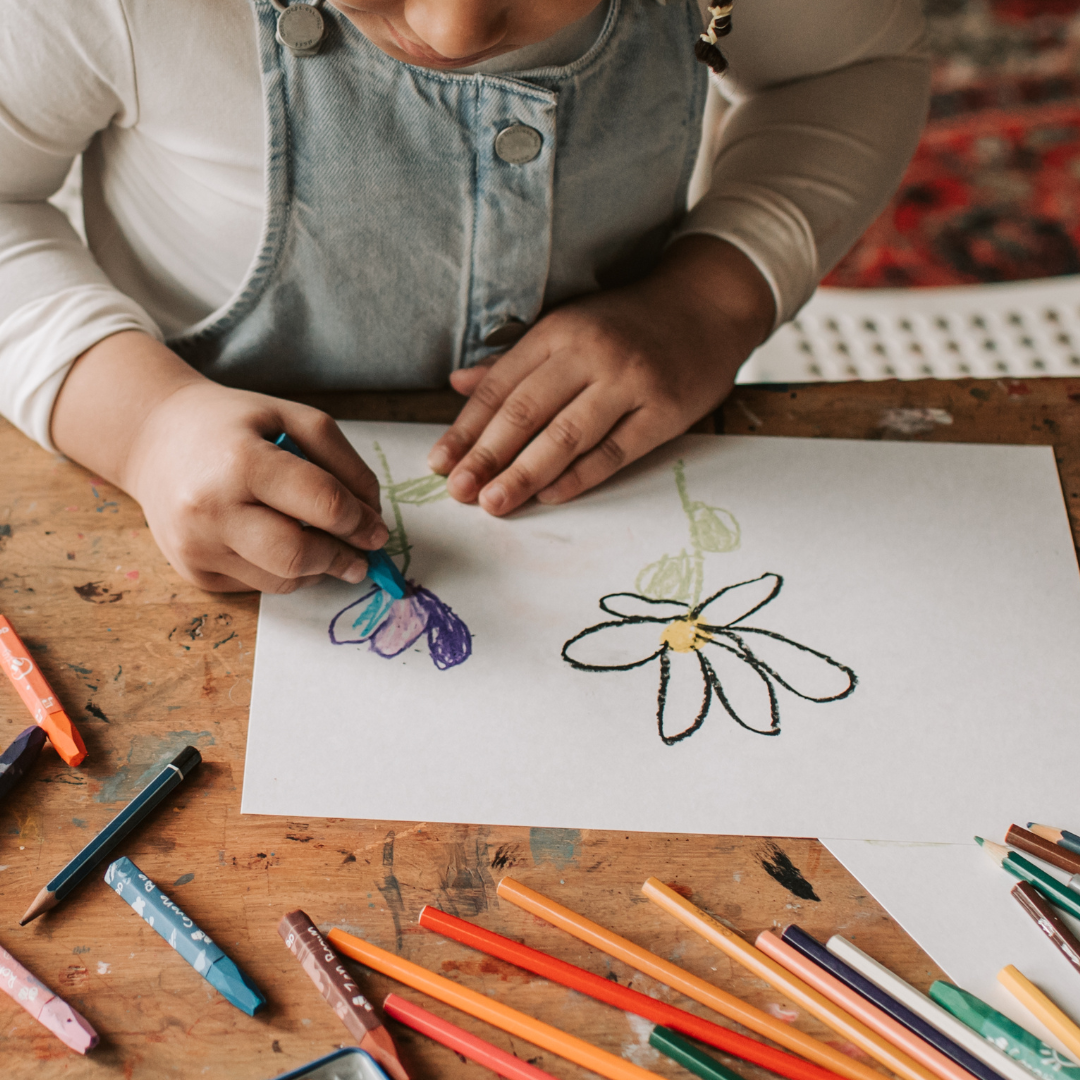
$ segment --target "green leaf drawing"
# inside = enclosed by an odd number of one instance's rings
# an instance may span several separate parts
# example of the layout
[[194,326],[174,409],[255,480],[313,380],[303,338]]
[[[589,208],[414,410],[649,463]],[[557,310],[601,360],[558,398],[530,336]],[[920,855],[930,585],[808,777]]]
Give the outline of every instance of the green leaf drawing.
[[395,528],[390,531],[388,541],[384,546],[384,550],[387,555],[392,557],[396,556],[405,555],[409,550],[410,545],[408,545],[404,530],[399,528]]
[[665,554],[661,559],[649,565],[638,575],[635,585],[640,594],[655,600],[672,600],[685,602],[690,599],[694,574],[694,563],[684,549],[678,556],[673,557]]
[[387,492],[392,501],[401,504],[422,505],[440,500],[447,497],[446,477],[435,474],[391,484]]
[[722,508],[709,506],[701,502],[691,502],[688,508],[689,525],[691,540],[695,547],[703,551],[718,553],[729,553],[739,548],[741,535],[738,523],[730,512]]

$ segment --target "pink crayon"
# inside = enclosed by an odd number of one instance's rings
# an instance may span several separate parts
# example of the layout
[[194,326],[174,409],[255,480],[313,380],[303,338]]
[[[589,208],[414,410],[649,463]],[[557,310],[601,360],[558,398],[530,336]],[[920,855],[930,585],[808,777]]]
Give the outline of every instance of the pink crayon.
[[81,1054],[97,1045],[99,1037],[87,1021],[69,1005],[50,990],[0,946],[0,987],[36,1019],[69,1047]]

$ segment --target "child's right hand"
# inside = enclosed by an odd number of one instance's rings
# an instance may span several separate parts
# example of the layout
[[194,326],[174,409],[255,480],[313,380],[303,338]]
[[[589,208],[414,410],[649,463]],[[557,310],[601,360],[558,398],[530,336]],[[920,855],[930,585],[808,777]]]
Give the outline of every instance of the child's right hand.
[[[289,592],[331,576],[357,584],[367,575],[365,552],[385,545],[389,533],[380,515],[379,483],[329,416],[313,408],[260,394],[223,387],[201,376],[160,343],[132,331],[107,338],[82,356],[69,374],[53,411],[53,438],[60,450],[122,487],[140,503],[155,539],[174,568],[189,581],[209,591]],[[267,441],[286,431],[310,460],[305,462]]]

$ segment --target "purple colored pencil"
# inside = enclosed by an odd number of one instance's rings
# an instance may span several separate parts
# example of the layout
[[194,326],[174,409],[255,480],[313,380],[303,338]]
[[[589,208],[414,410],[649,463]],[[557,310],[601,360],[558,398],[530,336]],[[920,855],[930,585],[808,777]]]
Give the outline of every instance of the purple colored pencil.
[[1002,1080],[1001,1075],[976,1058],[840,959],[828,951],[826,947],[793,923],[783,931],[782,939],[798,952],[824,969],[851,989],[875,1005],[897,1022],[928,1043],[955,1063],[981,1080]]

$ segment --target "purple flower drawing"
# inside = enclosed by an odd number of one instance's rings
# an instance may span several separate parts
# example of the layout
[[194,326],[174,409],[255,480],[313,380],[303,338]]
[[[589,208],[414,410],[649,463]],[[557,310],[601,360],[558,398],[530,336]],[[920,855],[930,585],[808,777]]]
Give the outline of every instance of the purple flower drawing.
[[371,650],[383,658],[397,657],[425,635],[429,654],[436,668],[443,670],[459,665],[470,657],[472,650],[472,636],[466,624],[451,609],[429,590],[410,581],[408,594],[403,599],[395,599],[376,585],[335,615],[329,626],[329,638],[334,645],[344,645],[368,643]]
[[853,693],[858,680],[853,670],[829,656],[772,631],[742,624],[772,601],[781,592],[783,577],[767,572],[757,578],[723,588],[693,606],[682,601],[658,599],[627,592],[604,595],[598,604],[603,612],[616,618],[586,628],[564,644],[561,657],[574,668],[588,672],[621,672],[658,662],[657,724],[661,740],[669,746],[688,737],[702,726],[715,698],[734,722],[759,734],[774,736],[780,733],[780,702],[777,687],[808,701],[821,703],[841,700]]

